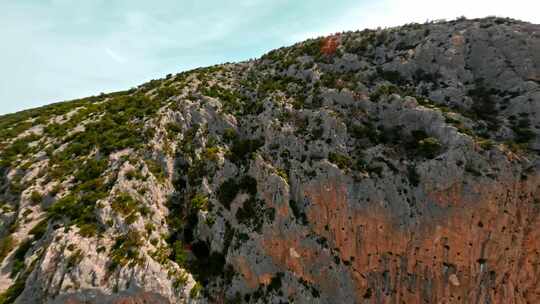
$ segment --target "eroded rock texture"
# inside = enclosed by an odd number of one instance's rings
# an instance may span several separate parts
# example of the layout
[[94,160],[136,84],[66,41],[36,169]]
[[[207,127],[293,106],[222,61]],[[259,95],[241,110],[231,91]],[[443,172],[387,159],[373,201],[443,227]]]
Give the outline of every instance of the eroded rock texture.
[[151,82],[129,91],[98,96],[0,117],[1,218],[0,273],[1,303],[536,303],[540,302],[540,161],[540,26],[508,19],[488,18],[411,25],[383,30],[344,33],[307,41],[273,51],[257,60],[194,70]]

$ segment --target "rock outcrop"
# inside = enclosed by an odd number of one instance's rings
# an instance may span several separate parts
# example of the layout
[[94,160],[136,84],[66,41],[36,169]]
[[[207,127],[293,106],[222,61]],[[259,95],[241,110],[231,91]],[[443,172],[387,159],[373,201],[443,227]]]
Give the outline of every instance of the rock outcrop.
[[509,19],[487,18],[408,25],[389,29],[342,33],[275,50],[256,60],[193,70],[146,83],[131,90],[62,103],[0,117],[0,237],[0,303],[487,303],[540,303],[540,46],[540,26]]

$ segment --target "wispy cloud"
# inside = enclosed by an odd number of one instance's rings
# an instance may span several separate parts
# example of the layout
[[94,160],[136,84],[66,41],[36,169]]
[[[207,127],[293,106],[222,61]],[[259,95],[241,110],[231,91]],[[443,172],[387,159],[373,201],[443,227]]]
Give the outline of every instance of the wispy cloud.
[[109,47],[105,48],[105,52],[115,61],[119,63],[123,63],[127,62],[127,59],[124,57],[118,54],[109,48],[107,48]]

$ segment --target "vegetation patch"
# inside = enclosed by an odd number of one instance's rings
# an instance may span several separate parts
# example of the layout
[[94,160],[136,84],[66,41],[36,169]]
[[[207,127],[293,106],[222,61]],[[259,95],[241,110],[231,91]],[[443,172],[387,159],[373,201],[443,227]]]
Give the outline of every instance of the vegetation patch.
[[218,189],[217,193],[217,197],[221,204],[225,206],[228,209],[230,209],[230,204],[241,190],[251,195],[255,195],[257,192],[257,183],[255,179],[249,176],[245,176],[238,182],[232,178],[228,179],[222,183]]
[[0,263],[2,263],[9,253],[14,249],[16,245],[16,240],[10,235],[6,236],[0,240]]
[[126,193],[120,193],[120,194],[116,196],[116,197],[111,204],[112,209],[116,212],[122,215],[126,216],[136,211],[136,209],[139,205],[139,201],[138,203],[130,194]]
[[32,247],[33,239],[31,238],[21,243],[13,255],[13,264],[11,274],[11,278],[15,278],[20,272],[24,270],[25,266],[25,257],[27,253]]
[[239,164],[245,164],[248,160],[252,158],[254,152],[255,152],[264,145],[264,141],[257,139],[252,140],[250,139],[243,140],[237,139],[233,141],[233,143],[230,152],[227,156],[233,162]]
[[307,225],[308,223],[307,217],[305,213],[300,207],[296,201],[292,200],[290,200],[289,203],[289,205],[297,222],[299,222],[304,225]]
[[436,157],[442,150],[442,146],[437,138],[428,136],[426,132],[422,130],[416,130],[411,132],[411,137],[408,142],[405,143],[405,147],[411,157],[423,157],[429,159]]
[[118,237],[115,242],[111,249],[110,254],[111,261],[108,267],[110,271],[112,271],[119,267],[129,266],[132,267],[143,262],[142,258],[140,256],[140,247],[144,244],[141,236],[136,230],[131,230],[125,234]]
[[261,232],[265,219],[267,218],[271,221],[273,221],[275,214],[274,215],[275,209],[265,209],[264,202],[255,198],[251,197],[250,199],[245,200],[242,206],[237,210],[236,214],[236,218],[240,224],[242,224],[257,232]]
[[145,161],[149,171],[150,171],[158,181],[163,181],[166,177],[165,172],[162,166],[158,161],[151,159],[146,159]]
[[331,152],[328,157],[329,161],[337,165],[341,170],[351,167],[352,163],[351,159],[349,157],[342,154]]

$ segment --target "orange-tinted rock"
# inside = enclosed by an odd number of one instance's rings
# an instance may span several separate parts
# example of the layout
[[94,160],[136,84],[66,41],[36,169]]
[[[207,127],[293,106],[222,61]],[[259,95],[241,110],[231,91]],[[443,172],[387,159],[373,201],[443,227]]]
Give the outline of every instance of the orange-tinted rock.
[[[446,190],[428,194],[424,205],[425,213],[415,222],[405,227],[398,226],[392,212],[380,207],[379,202],[355,204],[349,200],[347,185],[339,180],[331,179],[305,187],[305,196],[312,202],[307,212],[311,229],[318,235],[327,239],[330,248],[335,248],[354,282],[356,302],[366,301],[376,303],[537,303],[540,289],[536,283],[539,277],[540,222],[538,215],[539,206],[533,202],[540,197],[538,191],[533,191],[538,183],[538,177],[523,181],[503,181],[473,185],[464,190],[463,185],[455,185]],[[325,249],[305,246],[301,244],[306,232],[288,233],[274,232],[266,232],[262,240],[263,251],[280,267],[291,272],[297,277],[316,284],[323,294],[340,293],[339,287],[326,270],[315,265],[332,264],[332,257]],[[429,203],[445,209],[445,213],[437,215],[429,213]]]

